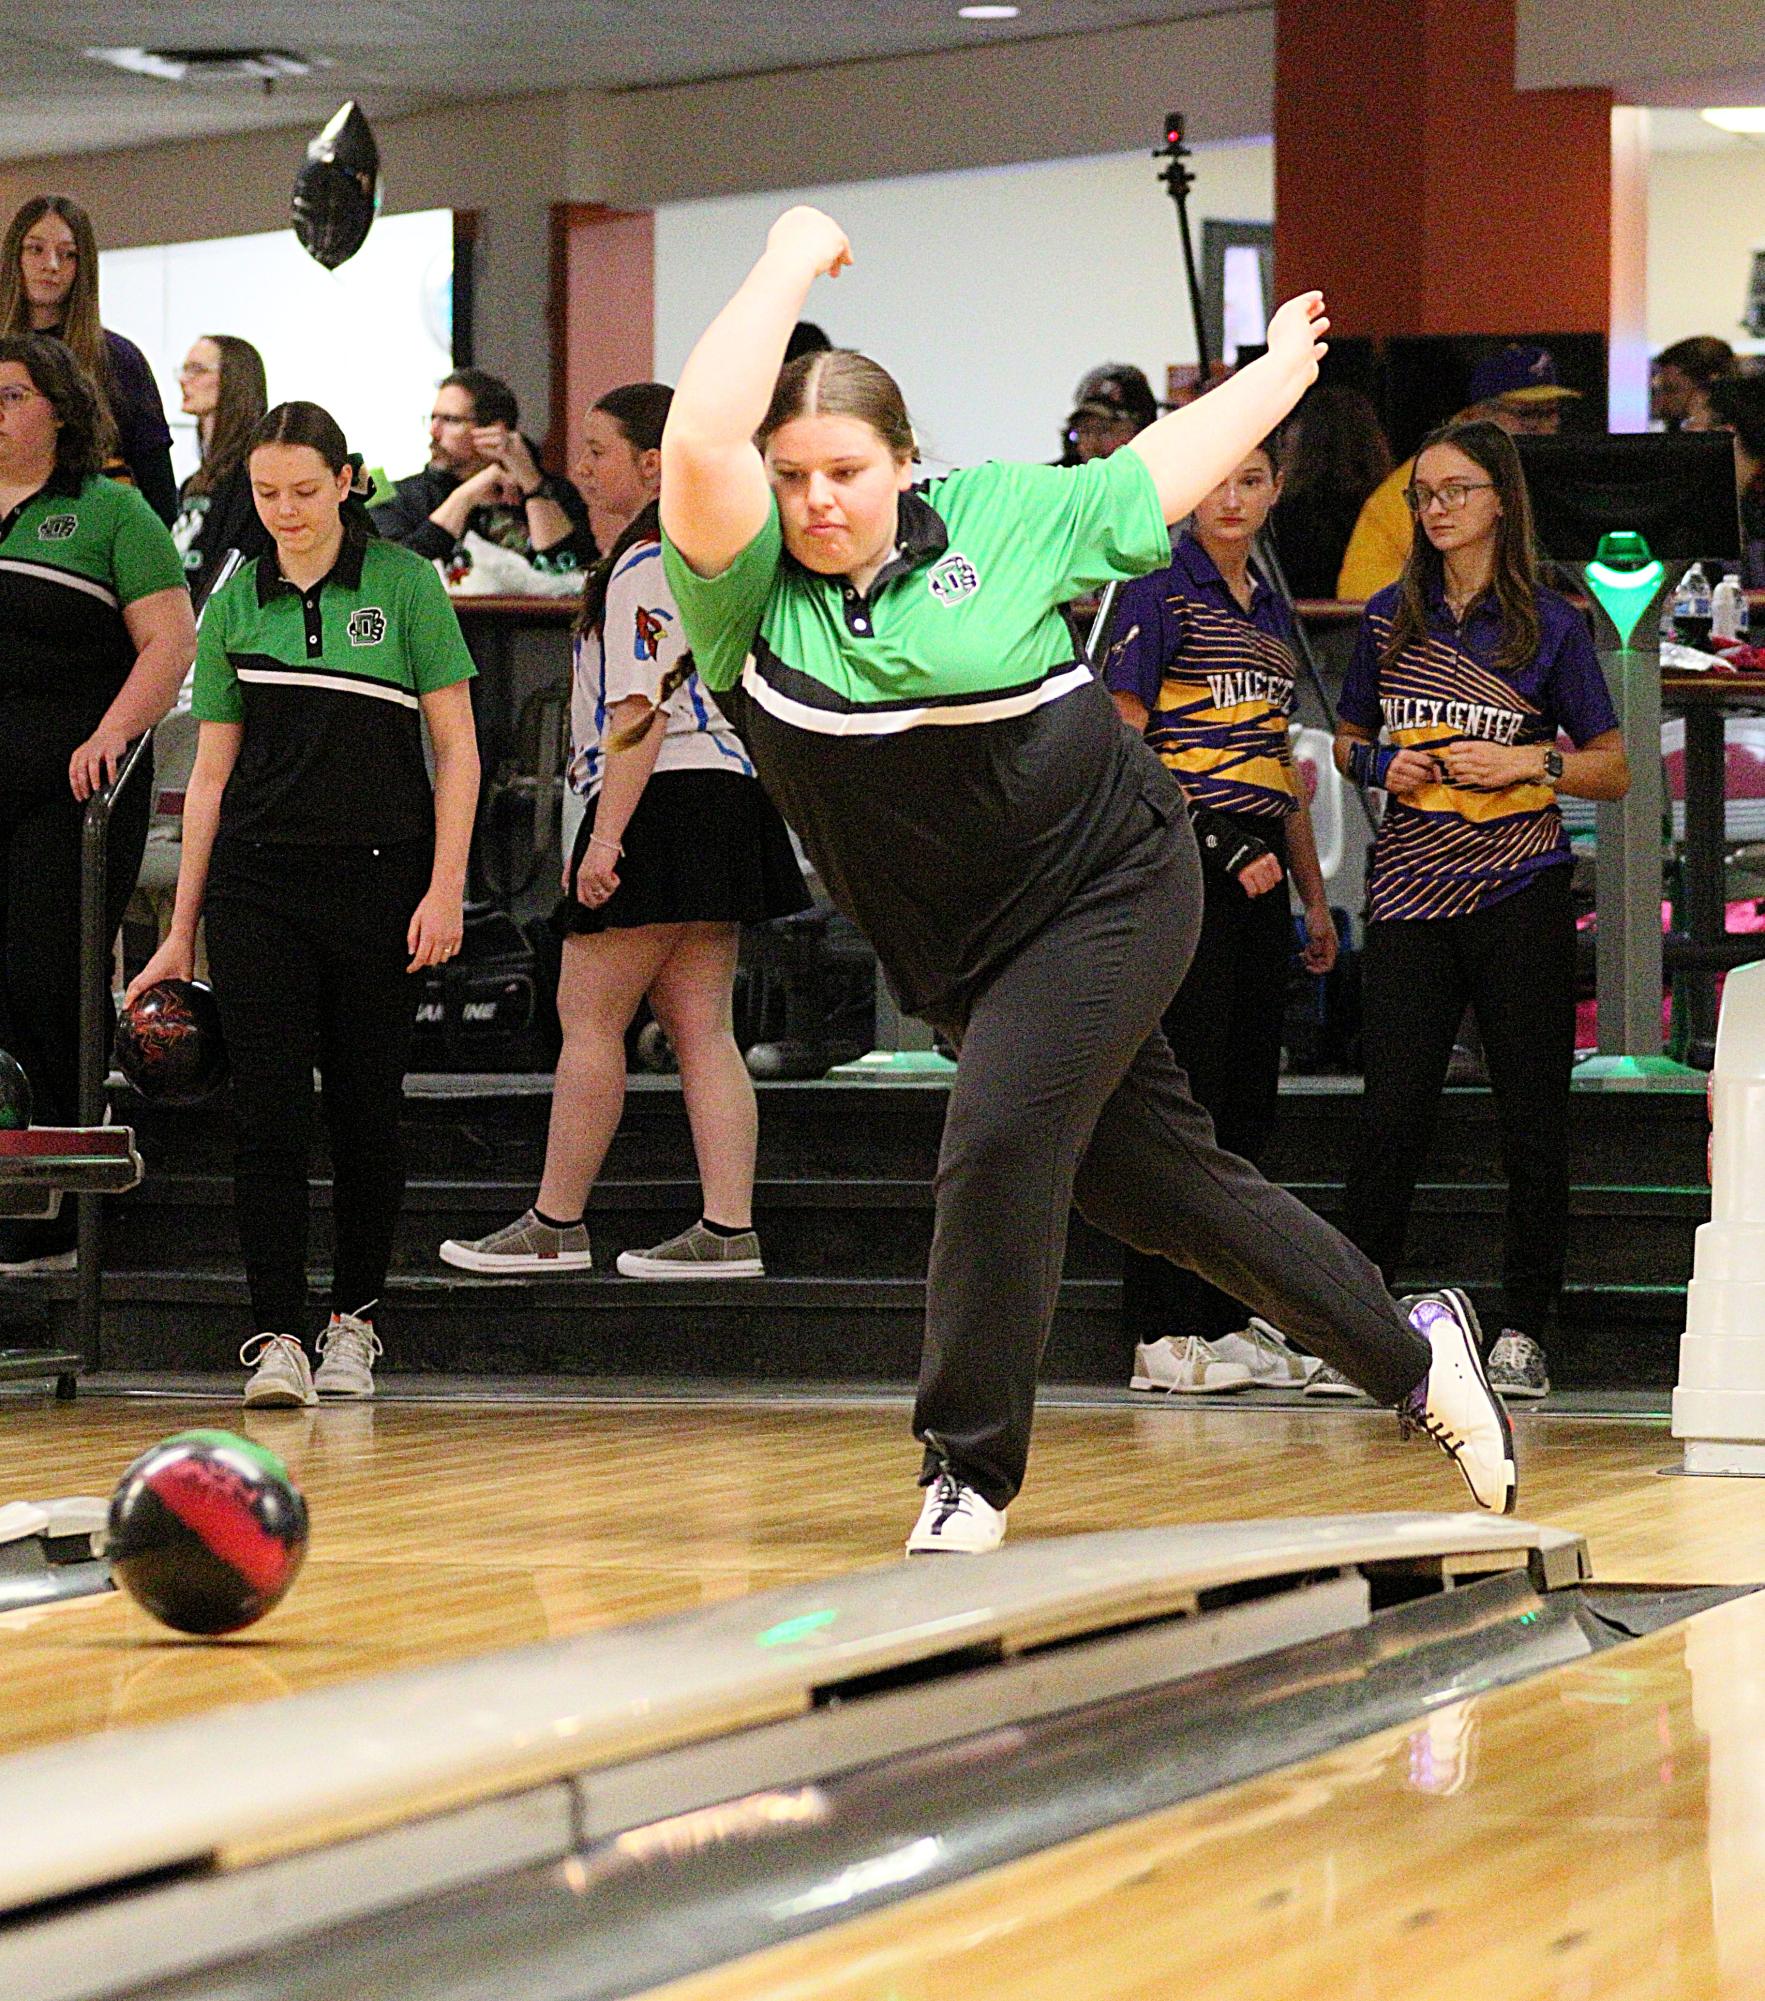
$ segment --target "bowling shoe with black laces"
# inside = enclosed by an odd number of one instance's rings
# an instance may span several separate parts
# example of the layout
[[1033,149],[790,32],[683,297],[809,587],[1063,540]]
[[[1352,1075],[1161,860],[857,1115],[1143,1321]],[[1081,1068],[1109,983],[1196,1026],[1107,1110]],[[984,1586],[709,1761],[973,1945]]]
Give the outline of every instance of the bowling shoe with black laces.
[[927,1488],[921,1514],[906,1544],[907,1554],[985,1554],[1001,1546],[1006,1532],[1006,1511],[992,1507],[977,1491],[946,1469],[938,1472]]
[[1483,1363],[1481,1329],[1468,1297],[1455,1287],[1418,1295],[1402,1302],[1411,1324],[1430,1344],[1433,1359],[1428,1375],[1398,1406],[1397,1415],[1404,1435],[1425,1434],[1456,1462],[1476,1505],[1497,1514],[1512,1514],[1518,1494],[1512,1432],[1503,1404],[1490,1385]]

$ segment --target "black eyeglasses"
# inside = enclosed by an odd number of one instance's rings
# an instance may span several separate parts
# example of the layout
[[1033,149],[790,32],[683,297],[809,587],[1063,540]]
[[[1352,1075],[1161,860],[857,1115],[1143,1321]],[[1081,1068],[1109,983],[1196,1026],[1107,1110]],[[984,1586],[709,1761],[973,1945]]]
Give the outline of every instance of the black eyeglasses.
[[1412,513],[1419,516],[1436,501],[1449,513],[1461,510],[1472,492],[1494,489],[1494,482],[1446,481],[1436,489],[1415,483],[1403,489],[1403,498]]

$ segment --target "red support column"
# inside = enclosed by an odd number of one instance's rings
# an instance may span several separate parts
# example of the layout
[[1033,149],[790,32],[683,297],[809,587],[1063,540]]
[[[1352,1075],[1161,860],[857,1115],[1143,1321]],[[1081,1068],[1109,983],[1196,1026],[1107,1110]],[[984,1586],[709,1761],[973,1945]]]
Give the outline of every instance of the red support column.
[[654,369],[654,231],[651,211],[623,211],[595,204],[556,204],[552,211],[551,293],[552,409],[545,456],[555,470],[567,472],[581,455],[584,413],[595,398],[622,384],[650,379]]

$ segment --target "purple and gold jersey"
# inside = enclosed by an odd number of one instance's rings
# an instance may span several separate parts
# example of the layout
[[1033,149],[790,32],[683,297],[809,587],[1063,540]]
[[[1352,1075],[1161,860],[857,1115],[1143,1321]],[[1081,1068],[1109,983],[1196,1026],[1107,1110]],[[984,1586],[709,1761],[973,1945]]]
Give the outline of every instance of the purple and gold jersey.
[[1177,778],[1190,802],[1215,811],[1270,817],[1289,815],[1296,807],[1288,730],[1297,691],[1292,623],[1287,607],[1253,569],[1250,609],[1240,606],[1209,554],[1189,532],[1177,541],[1169,567],[1127,584],[1120,595],[1114,619],[1115,638],[1104,659],[1103,678],[1110,690],[1135,695],[1148,710],[1146,741]]
[[[1457,624],[1437,591],[1429,598],[1426,636],[1408,645],[1388,667],[1379,663],[1397,612],[1399,586],[1391,586],[1369,601],[1338,703],[1339,719],[1401,748],[1429,750],[1473,738],[1508,746],[1552,744],[1564,733],[1577,749],[1619,725],[1584,617],[1553,591],[1537,591],[1541,641],[1535,659],[1508,673],[1494,666],[1503,635],[1499,610],[1487,595]],[[1441,783],[1390,800],[1375,845],[1368,897],[1372,920],[1418,920],[1462,916],[1487,907],[1530,885],[1541,871],[1572,859],[1552,786],[1542,780],[1487,790]]]

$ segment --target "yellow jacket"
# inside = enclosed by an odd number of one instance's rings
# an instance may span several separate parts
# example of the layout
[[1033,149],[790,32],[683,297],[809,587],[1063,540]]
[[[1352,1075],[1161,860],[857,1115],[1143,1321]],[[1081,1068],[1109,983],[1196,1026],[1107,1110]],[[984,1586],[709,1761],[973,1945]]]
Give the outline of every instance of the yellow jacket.
[[1415,458],[1404,461],[1368,496],[1359,515],[1341,564],[1336,593],[1339,600],[1363,602],[1399,578],[1412,545],[1414,523],[1403,495],[1414,471]]

